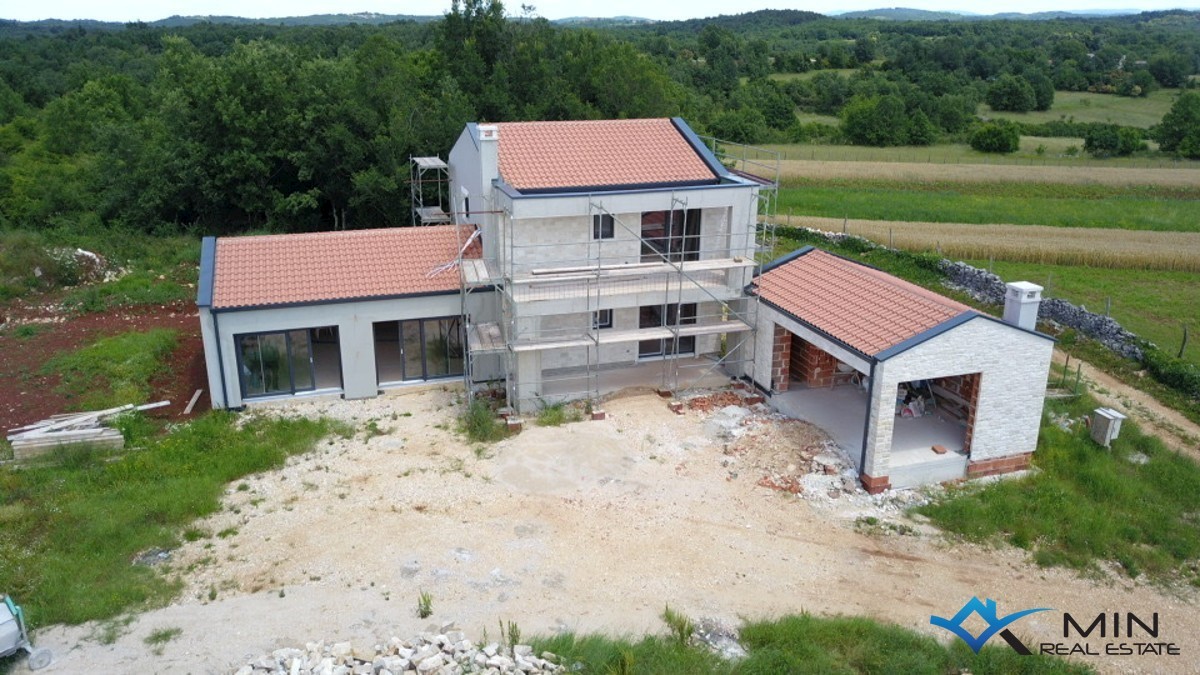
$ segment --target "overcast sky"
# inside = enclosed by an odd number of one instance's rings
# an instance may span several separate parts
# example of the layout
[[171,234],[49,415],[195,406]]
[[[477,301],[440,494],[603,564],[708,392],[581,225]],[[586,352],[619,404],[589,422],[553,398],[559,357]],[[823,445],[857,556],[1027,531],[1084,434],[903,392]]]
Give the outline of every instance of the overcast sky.
[[[109,21],[151,21],[173,15],[225,15],[259,18],[339,13],[372,12],[390,14],[439,15],[449,10],[450,0],[351,0],[345,3],[334,0],[198,0],[162,1],[112,0],[98,3],[94,0],[6,0],[0,8],[0,18],[26,20],[51,18],[68,19],[95,19]],[[552,19],[574,16],[635,16],[657,19],[679,19],[745,12],[763,8],[807,10],[822,13],[900,6],[932,10],[952,10],[987,14],[999,11],[996,4],[975,2],[957,3],[952,0],[842,0],[838,2],[800,2],[784,0],[742,0],[736,3],[725,0],[678,0],[651,2],[640,0],[525,0],[536,7],[536,15]],[[1007,0],[1002,11],[1032,12],[1050,10],[1079,10],[1116,9],[1141,11],[1174,7],[1197,7],[1195,2],[1176,3],[1143,0]],[[505,5],[510,14],[519,14],[522,2],[510,0]]]

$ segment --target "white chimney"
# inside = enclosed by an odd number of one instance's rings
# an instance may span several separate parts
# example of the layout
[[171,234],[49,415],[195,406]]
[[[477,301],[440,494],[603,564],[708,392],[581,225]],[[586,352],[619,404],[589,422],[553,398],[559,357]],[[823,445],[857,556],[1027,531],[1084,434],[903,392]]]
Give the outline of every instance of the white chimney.
[[478,130],[480,146],[481,180],[484,192],[489,194],[492,181],[499,177],[498,160],[498,127],[494,125],[479,125]]
[[1043,287],[1024,281],[1007,283],[1003,319],[1007,323],[1029,330],[1035,330]]

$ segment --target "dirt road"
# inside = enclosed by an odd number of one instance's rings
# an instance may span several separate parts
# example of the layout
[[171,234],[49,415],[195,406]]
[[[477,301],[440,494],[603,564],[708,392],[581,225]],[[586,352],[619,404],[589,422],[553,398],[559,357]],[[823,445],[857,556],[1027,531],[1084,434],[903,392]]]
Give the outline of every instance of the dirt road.
[[[1070,368],[1073,373],[1077,367],[1082,368],[1082,376],[1089,393],[1101,403],[1128,415],[1147,431],[1157,436],[1170,447],[1200,461],[1200,426],[1177,411],[1164,405],[1148,394],[1121,381],[1087,362],[1071,357]],[[1053,356],[1055,363],[1064,364],[1067,356],[1056,349]]]
[[[383,435],[330,441],[284,468],[230,486],[223,511],[201,525],[208,535],[174,552],[171,563],[186,588],[177,604],[135,616],[110,646],[97,643],[98,626],[54,627],[38,635],[39,643],[55,650],[59,659],[47,672],[226,672],[270,650],[317,640],[349,640],[364,646],[454,620],[472,639],[496,638],[499,620],[516,621],[526,635],[569,630],[635,634],[664,629],[658,617],[665,603],[692,616],[718,617],[728,621],[798,612],[868,615],[948,639],[950,635],[928,624],[931,614],[951,616],[972,596],[997,599],[1002,614],[1035,606],[1056,609],[1022,619],[1015,631],[1030,644],[1061,639],[1062,610],[1093,618],[1099,612],[1126,611],[1162,617],[1159,641],[1178,643],[1184,656],[1084,660],[1110,672],[1183,672],[1193,670],[1200,648],[1200,624],[1193,591],[1156,588],[1119,578],[1087,579],[1063,570],[1037,568],[1019,551],[949,543],[919,522],[920,535],[869,534],[854,526],[859,515],[899,518],[897,510],[862,494],[811,500],[755,485],[762,475],[753,454],[733,458],[699,412],[676,416],[654,395],[633,395],[606,403],[610,419],[528,430],[494,446],[471,446],[451,432],[457,393],[432,390],[364,401],[298,404],[290,414],[336,416],[364,427],[373,418]],[[182,629],[156,656],[144,640],[154,629]],[[433,617],[416,619],[417,596],[424,589],[433,597]],[[779,446],[761,451],[779,461]]]

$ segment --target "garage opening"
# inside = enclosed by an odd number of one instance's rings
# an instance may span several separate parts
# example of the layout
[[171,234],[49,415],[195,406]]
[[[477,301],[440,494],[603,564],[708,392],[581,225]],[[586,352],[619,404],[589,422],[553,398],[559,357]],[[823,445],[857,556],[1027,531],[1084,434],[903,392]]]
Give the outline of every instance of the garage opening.
[[243,398],[286,395],[322,390],[338,390],[342,388],[342,377],[338,331],[336,326],[236,335],[239,378]]
[[377,381],[380,386],[463,375],[464,350],[460,317],[436,318],[378,322],[373,325],[376,359]]
[[970,453],[971,429],[978,397],[980,373],[901,382],[896,391],[891,457],[891,482],[896,488],[963,477]]

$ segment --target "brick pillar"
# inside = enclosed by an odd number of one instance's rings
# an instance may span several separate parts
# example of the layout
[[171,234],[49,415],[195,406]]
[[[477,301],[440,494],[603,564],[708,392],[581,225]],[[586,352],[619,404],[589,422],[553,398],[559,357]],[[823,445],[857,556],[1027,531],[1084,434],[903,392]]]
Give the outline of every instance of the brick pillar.
[[889,476],[873,477],[864,473],[860,475],[860,480],[863,487],[870,495],[879,494],[891,488]]
[[777,392],[783,392],[788,390],[790,382],[791,333],[781,326],[775,325],[772,345],[771,388]]
[[962,388],[960,395],[968,402],[967,409],[966,429],[964,439],[964,452],[969,455],[972,443],[980,385],[980,373],[973,373],[962,377]]

